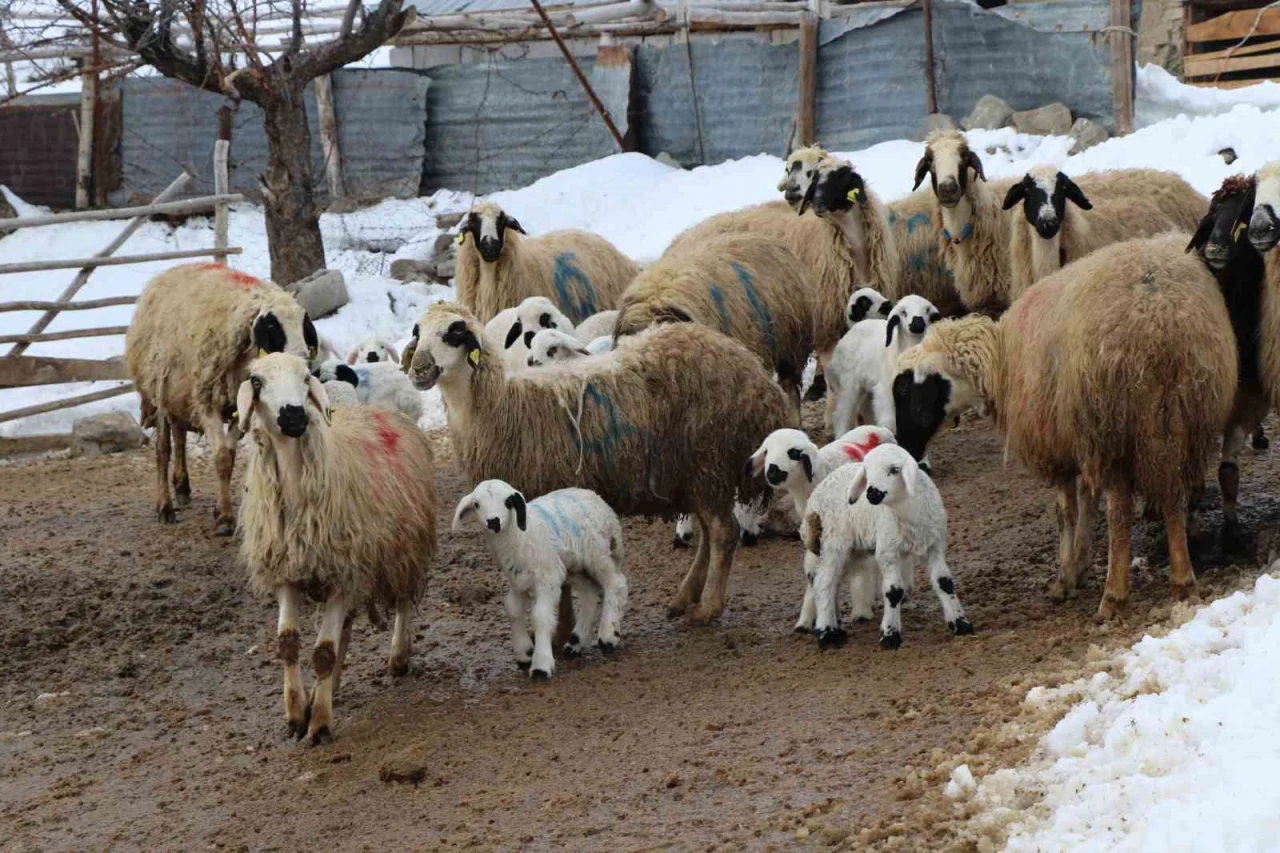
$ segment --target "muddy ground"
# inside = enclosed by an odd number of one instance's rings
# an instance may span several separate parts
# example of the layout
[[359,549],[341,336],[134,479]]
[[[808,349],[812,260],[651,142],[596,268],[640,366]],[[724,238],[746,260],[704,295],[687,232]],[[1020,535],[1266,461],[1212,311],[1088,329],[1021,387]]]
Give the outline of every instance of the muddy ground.
[[[418,613],[412,673],[395,682],[383,673],[389,636],[358,620],[337,705],[336,743],[314,749],[285,738],[271,605],[249,599],[231,540],[212,537],[212,474],[204,458],[192,461],[195,499],[174,527],[157,525],[150,505],[153,462],[148,450],[112,457],[27,460],[0,468],[0,837],[6,850],[258,850],[339,849],[620,850],[863,849],[871,827],[888,827],[915,849],[934,849],[938,839],[911,844],[913,798],[906,772],[973,746],[982,728],[1000,720],[1000,698],[1083,660],[1089,646],[1123,644],[1168,611],[1168,573],[1155,525],[1140,530],[1135,551],[1152,565],[1135,571],[1130,613],[1122,625],[1095,625],[1105,557],[1104,530],[1097,527],[1094,570],[1075,601],[1056,606],[1045,598],[1056,547],[1050,493],[1003,457],[989,426],[974,421],[940,440],[932,455],[951,521],[950,560],[976,635],[950,638],[926,583],[905,609],[903,649],[878,651],[875,624],[854,625],[847,647],[826,653],[792,631],[801,595],[798,542],[775,538],[739,552],[727,612],[718,627],[697,629],[663,615],[691,555],[671,548],[669,524],[626,521],[631,600],[622,652],[564,662],[551,682],[533,684],[513,665],[502,610],[502,582],[477,532],[455,537],[446,528],[463,485],[448,455],[440,460],[440,565]],[[1264,453],[1244,460],[1244,520],[1260,531],[1259,556],[1275,548],[1280,478]],[[1205,597],[1221,594],[1259,573],[1258,560],[1225,561],[1211,545],[1196,560]],[[1210,489],[1207,529],[1217,531],[1216,489]]]

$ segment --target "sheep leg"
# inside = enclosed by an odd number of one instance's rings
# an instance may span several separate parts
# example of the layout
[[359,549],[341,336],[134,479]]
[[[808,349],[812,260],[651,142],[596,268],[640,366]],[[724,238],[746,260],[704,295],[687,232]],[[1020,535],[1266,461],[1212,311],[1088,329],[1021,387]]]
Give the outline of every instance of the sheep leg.
[[300,637],[297,627],[297,619],[302,596],[301,590],[291,584],[281,584],[276,589],[279,608],[277,634],[277,654],[284,665],[284,678],[283,693],[286,721],[291,736],[301,738],[306,732],[308,721],[308,709],[306,705],[304,688],[298,661],[300,649]]
[[1050,599],[1056,602],[1061,602],[1075,596],[1078,580],[1077,574],[1076,551],[1077,527],[1080,510],[1075,477],[1060,479],[1056,485],[1055,505],[1057,526],[1059,534],[1058,565],[1057,577],[1050,586]]
[[778,376],[778,383],[786,397],[791,416],[791,421],[794,426],[799,427],[801,420],[801,402],[800,379],[793,371],[785,377],[780,370]]
[[155,446],[157,470],[157,485],[155,503],[157,519],[162,523],[171,524],[176,522],[176,513],[170,497],[168,478],[170,458],[170,423],[164,411],[157,411],[155,421]]
[[941,548],[929,554],[927,561],[931,584],[941,605],[949,633],[956,635],[968,635],[974,632],[972,624],[967,618],[955,590],[954,580]]
[[340,591],[332,593],[325,603],[316,643],[313,649],[312,663],[316,678],[311,695],[310,710],[310,719],[306,735],[313,746],[332,741],[334,672],[337,661],[337,651],[343,624],[348,614],[348,607],[344,596]]
[[511,628],[511,640],[518,668],[526,671],[530,666],[533,649],[533,642],[530,635],[526,611],[527,597],[514,588],[508,591],[505,602]]
[[562,646],[562,657],[569,658],[580,656],[591,641],[600,612],[601,594],[599,586],[593,579],[581,574],[571,574],[568,583],[577,594],[579,606],[576,620],[573,624],[573,629],[568,639]]
[[410,599],[397,599],[395,606],[396,610],[392,634],[388,666],[390,674],[394,677],[400,677],[409,673],[411,654],[411,623],[413,603]]
[[894,401],[892,395],[891,385],[882,382],[876,384],[873,388],[870,395],[870,402],[873,414],[874,422],[877,426],[896,432],[896,414]]
[[858,568],[852,575],[849,586],[852,620],[856,622],[867,622],[874,618],[874,604],[876,597],[876,573],[868,568]]
[[568,642],[575,622],[572,590],[567,581],[562,584],[558,604],[558,612],[555,630],[551,640],[553,648],[561,648]]
[[225,432],[220,415],[214,414],[202,417],[202,427],[211,444],[215,449],[215,467],[218,479],[217,492],[215,535],[228,537],[234,533],[234,519],[232,515],[231,490],[231,478],[234,467],[235,446],[240,434],[237,427],[233,426]]
[[1181,601],[1196,597],[1196,579],[1188,548],[1185,516],[1180,510],[1165,514],[1166,533],[1170,557],[1171,585],[1171,593],[1174,600]]
[[733,557],[738,544],[738,527],[731,508],[712,516],[707,527],[710,541],[709,564],[705,587],[709,588],[709,596],[703,595],[699,606],[691,616],[691,623],[701,625],[708,625],[722,614],[727,598],[729,577],[732,569]]
[[813,632],[821,649],[836,648],[844,645],[847,635],[840,621],[839,593],[847,570],[847,550],[836,543],[823,541],[821,553],[816,555],[806,552],[806,558],[813,557],[813,570],[812,591],[815,615]]
[[888,649],[898,649],[902,644],[901,621],[901,604],[906,594],[902,571],[896,554],[877,554],[877,561],[880,567],[882,591],[884,598],[884,610],[882,616],[879,646]]
[[184,507],[190,504],[191,490],[187,465],[186,448],[187,431],[185,427],[176,423],[170,423],[170,428],[173,447],[173,458],[172,483],[174,491],[173,501],[176,507]]
[[1077,478],[1077,506],[1078,510],[1073,547],[1073,560],[1077,582],[1081,572],[1089,569],[1092,562],[1092,529],[1097,506],[1097,495],[1085,485],[1083,479]]
[[339,640],[333,675],[333,691],[335,695],[340,689],[341,676],[345,663],[345,657],[350,642],[351,628],[354,614],[349,612],[344,619]]
[[845,390],[828,395],[828,399],[835,398],[832,407],[832,413],[829,425],[833,435],[839,437],[854,427],[855,414],[861,407],[861,392],[854,390]]
[[709,564],[710,546],[708,527],[703,517],[700,513],[694,517],[698,528],[698,535],[694,559],[675,597],[668,606],[667,613],[668,617],[677,617],[685,614],[689,608],[699,603],[706,578]]
[[530,675],[535,680],[545,679],[550,677],[554,670],[554,658],[552,650],[552,636],[556,628],[558,602],[563,584],[552,584],[539,584],[535,592],[530,621],[534,636],[534,643],[531,664]]
[[1248,535],[1240,526],[1237,510],[1239,486],[1239,473],[1238,460],[1249,432],[1244,424],[1237,423],[1229,425],[1224,435],[1221,459],[1218,471],[1218,478],[1223,506],[1223,524],[1221,532],[1221,549],[1226,554],[1246,553],[1252,550]]
[[795,633],[811,633],[815,630],[816,614],[816,608],[814,583],[818,564],[818,557],[806,549],[803,557],[802,572],[805,583],[805,591],[799,618],[794,628]]
[[1107,487],[1107,507],[1109,546],[1108,569],[1103,597],[1098,609],[1099,617],[1109,620],[1121,613],[1127,601],[1129,584],[1131,533],[1133,518],[1133,494],[1128,483]]
[[603,654],[611,654],[621,641],[619,627],[627,609],[628,593],[628,583],[625,576],[617,565],[611,562],[597,573],[602,593],[602,607],[598,630],[598,646]]

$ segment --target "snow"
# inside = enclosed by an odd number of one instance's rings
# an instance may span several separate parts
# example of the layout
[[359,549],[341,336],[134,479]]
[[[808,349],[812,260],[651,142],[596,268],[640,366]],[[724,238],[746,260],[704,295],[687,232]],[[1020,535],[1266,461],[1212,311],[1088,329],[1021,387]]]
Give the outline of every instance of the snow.
[[[1049,707],[1063,696],[1076,704],[1042,741],[1028,765],[996,772],[980,782],[974,801],[984,810],[978,819],[1005,826],[1009,851],[1257,851],[1274,850],[1280,833],[1280,789],[1274,783],[1280,768],[1280,742],[1274,735],[1280,712],[1280,579],[1264,574],[1249,593],[1240,592],[1201,608],[1190,621],[1159,638],[1148,636],[1122,655],[1122,674],[1114,678],[1104,673],[1054,689],[1037,689],[1028,694],[1027,703]],[[1026,809],[1028,792],[1042,797],[1037,805]]]
[[1135,94],[1135,124],[1141,128],[1178,115],[1207,116],[1228,112],[1237,105],[1246,104],[1262,108],[1274,108],[1280,105],[1280,84],[1264,80],[1254,85],[1230,89],[1194,86],[1183,83],[1161,67],[1154,65],[1144,65],[1137,68]]

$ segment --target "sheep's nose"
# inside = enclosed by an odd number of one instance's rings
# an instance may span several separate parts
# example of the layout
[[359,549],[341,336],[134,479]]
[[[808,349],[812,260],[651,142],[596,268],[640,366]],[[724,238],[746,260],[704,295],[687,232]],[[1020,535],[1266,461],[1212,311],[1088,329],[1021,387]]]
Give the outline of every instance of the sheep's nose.
[[282,434],[288,437],[296,438],[301,436],[305,433],[309,420],[304,407],[297,405],[285,405],[279,410],[277,422]]
[[379,355],[375,352],[369,352],[366,357],[367,362],[372,363],[377,363],[379,360]]
[[527,360],[527,365],[531,368],[538,366],[538,364],[531,355]]
[[490,237],[482,237],[477,241],[479,251],[483,260],[491,263],[497,261],[502,251],[502,244],[499,239]]
[[1051,239],[1057,234],[1060,227],[1060,221],[1055,217],[1039,217],[1035,223],[1035,228],[1038,234],[1044,239]]
[[802,199],[804,195],[798,187],[793,185],[788,185],[784,195],[786,202],[793,206],[798,204]]
[[1206,261],[1210,267],[1216,270],[1221,269],[1226,266],[1230,259],[1231,253],[1229,248],[1216,243],[1207,243],[1204,248],[1203,253]]
[[489,518],[486,522],[486,526],[495,533],[500,532],[501,528],[501,521],[497,518]]
[[1248,233],[1249,241],[1258,251],[1263,252],[1270,250],[1280,239],[1280,229],[1278,229],[1275,214],[1270,205],[1264,203],[1255,208],[1251,218]]
[[908,327],[910,332],[913,334],[923,334],[926,330],[926,324],[924,318],[920,317],[914,317],[910,322]]
[[770,463],[767,467],[766,472],[766,481],[772,486],[776,486],[786,481],[787,475],[785,471],[775,464]]
[[954,206],[959,200],[961,196],[960,187],[956,180],[948,178],[940,181],[937,187],[937,194],[939,201],[943,206],[950,207]]
[[868,486],[865,492],[865,496],[870,504],[875,505],[881,504],[887,493],[873,486]]

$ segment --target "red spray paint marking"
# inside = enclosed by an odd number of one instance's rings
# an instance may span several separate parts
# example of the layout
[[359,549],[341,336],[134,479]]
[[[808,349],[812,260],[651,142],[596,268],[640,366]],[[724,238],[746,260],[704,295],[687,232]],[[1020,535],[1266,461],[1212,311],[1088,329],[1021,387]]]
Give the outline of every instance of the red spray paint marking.
[[380,412],[373,412],[372,416],[377,424],[377,431],[383,454],[391,457],[396,455],[400,434],[387,420],[384,414]]
[[851,460],[861,462],[870,451],[881,444],[881,437],[877,434],[873,433],[864,443],[845,442],[841,443],[840,447],[843,451]]
[[202,269],[219,271],[224,273],[234,282],[244,286],[260,286],[263,281],[253,276],[238,270],[233,270],[220,263],[205,263],[198,265]]

